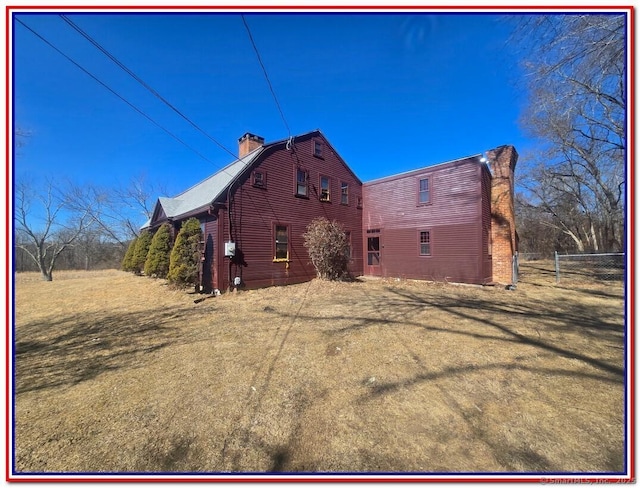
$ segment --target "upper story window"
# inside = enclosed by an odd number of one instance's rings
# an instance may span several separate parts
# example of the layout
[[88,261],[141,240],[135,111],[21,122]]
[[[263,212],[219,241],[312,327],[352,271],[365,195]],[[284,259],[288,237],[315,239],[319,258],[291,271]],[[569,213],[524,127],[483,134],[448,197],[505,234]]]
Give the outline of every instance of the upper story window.
[[348,183],[344,182],[341,182],[341,204],[346,205],[348,205]]
[[261,188],[266,188],[266,174],[262,171],[254,171],[253,174],[252,178],[252,182],[253,186]]
[[320,200],[322,201],[326,201],[326,202],[330,201],[330,181],[329,177],[324,176],[320,176]]
[[357,196],[356,198],[357,200],[357,207],[358,209],[362,209],[363,204],[362,202],[362,198],[361,196]]
[[296,195],[299,196],[308,197],[308,172],[301,168],[296,168]]
[[430,178],[423,178],[419,180],[419,193],[418,204],[426,204],[430,203]]
[[323,157],[323,145],[322,143],[318,141],[314,141],[314,153],[313,151],[314,156],[321,158]]

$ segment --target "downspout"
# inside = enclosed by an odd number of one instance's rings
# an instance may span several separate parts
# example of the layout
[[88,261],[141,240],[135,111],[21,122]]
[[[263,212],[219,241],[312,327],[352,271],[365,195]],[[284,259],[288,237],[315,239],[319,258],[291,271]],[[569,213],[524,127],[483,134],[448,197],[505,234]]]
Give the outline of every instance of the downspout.
[[[245,170],[255,162],[255,157],[252,162],[244,167],[231,181],[227,189],[227,216],[229,224],[229,239],[233,240],[232,208],[231,194],[233,187],[239,180],[244,174]],[[233,287],[232,270],[232,260],[233,259],[229,258],[228,271],[228,277],[229,281],[227,291],[231,292]]]

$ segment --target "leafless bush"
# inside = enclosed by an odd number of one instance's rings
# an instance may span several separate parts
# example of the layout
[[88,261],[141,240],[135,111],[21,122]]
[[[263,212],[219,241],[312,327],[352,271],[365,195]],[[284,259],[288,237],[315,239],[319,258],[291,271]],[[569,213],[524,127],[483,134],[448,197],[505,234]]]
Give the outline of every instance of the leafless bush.
[[323,217],[314,219],[308,226],[307,231],[303,234],[304,240],[304,244],[320,279],[337,280],[342,278],[347,275],[348,254],[348,244],[346,235],[341,224],[335,220],[331,221]]

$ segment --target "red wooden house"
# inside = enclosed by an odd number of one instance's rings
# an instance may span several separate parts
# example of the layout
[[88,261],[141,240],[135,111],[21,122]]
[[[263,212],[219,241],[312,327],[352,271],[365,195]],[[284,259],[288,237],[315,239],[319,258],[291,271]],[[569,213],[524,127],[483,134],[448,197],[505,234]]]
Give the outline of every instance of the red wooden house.
[[495,282],[512,284],[512,260],[517,246],[513,202],[513,177],[517,156],[514,147],[504,146],[479,155],[444,163],[362,184],[320,131],[313,132],[266,144],[263,138],[247,133],[239,139],[239,159],[174,198],[159,198],[152,217],[145,227],[153,231],[166,222],[171,223],[175,234],[186,218],[197,217],[203,228],[201,283],[203,290],[227,289],[240,284],[250,287],[291,284],[309,280],[316,276],[301,236],[312,219],[321,216],[342,222],[350,242],[349,271],[354,275],[368,275],[483,284]]
[[175,234],[184,220],[194,216],[200,220],[204,235],[201,283],[204,290],[227,289],[239,283],[251,287],[291,284],[309,280],[315,277],[315,271],[304,248],[302,235],[310,221],[320,216],[341,221],[351,243],[349,270],[354,275],[362,275],[362,184],[320,131],[313,132],[266,144],[263,138],[247,133],[239,139],[239,159],[186,191],[172,198],[159,198],[152,217],[145,227],[153,231],[166,222],[171,223]]
[[481,155],[468,157],[365,183],[363,187],[364,204],[363,223],[363,249],[365,274],[380,276],[480,284],[493,283],[512,283],[512,259],[517,249],[513,200],[513,176],[518,154],[512,146],[503,146],[487,152],[486,158]]

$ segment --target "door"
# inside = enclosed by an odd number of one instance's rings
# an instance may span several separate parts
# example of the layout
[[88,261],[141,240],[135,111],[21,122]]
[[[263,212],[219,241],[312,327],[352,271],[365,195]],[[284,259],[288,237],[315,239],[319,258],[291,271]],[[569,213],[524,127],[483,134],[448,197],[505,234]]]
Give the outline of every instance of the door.
[[203,291],[210,294],[214,288],[214,277],[215,273],[214,258],[214,243],[212,234],[206,234],[206,239],[204,243],[203,255],[201,259],[202,261],[202,279]]
[[216,217],[212,216],[205,221],[203,232],[204,243],[203,244],[201,259],[202,273],[202,281],[203,291],[210,293],[217,287],[216,266],[216,243],[218,223]]
[[382,234],[380,229],[368,229],[366,232],[366,245],[367,247],[365,260],[366,258],[365,266],[366,274],[374,276],[382,276],[381,266],[383,257],[382,254]]

